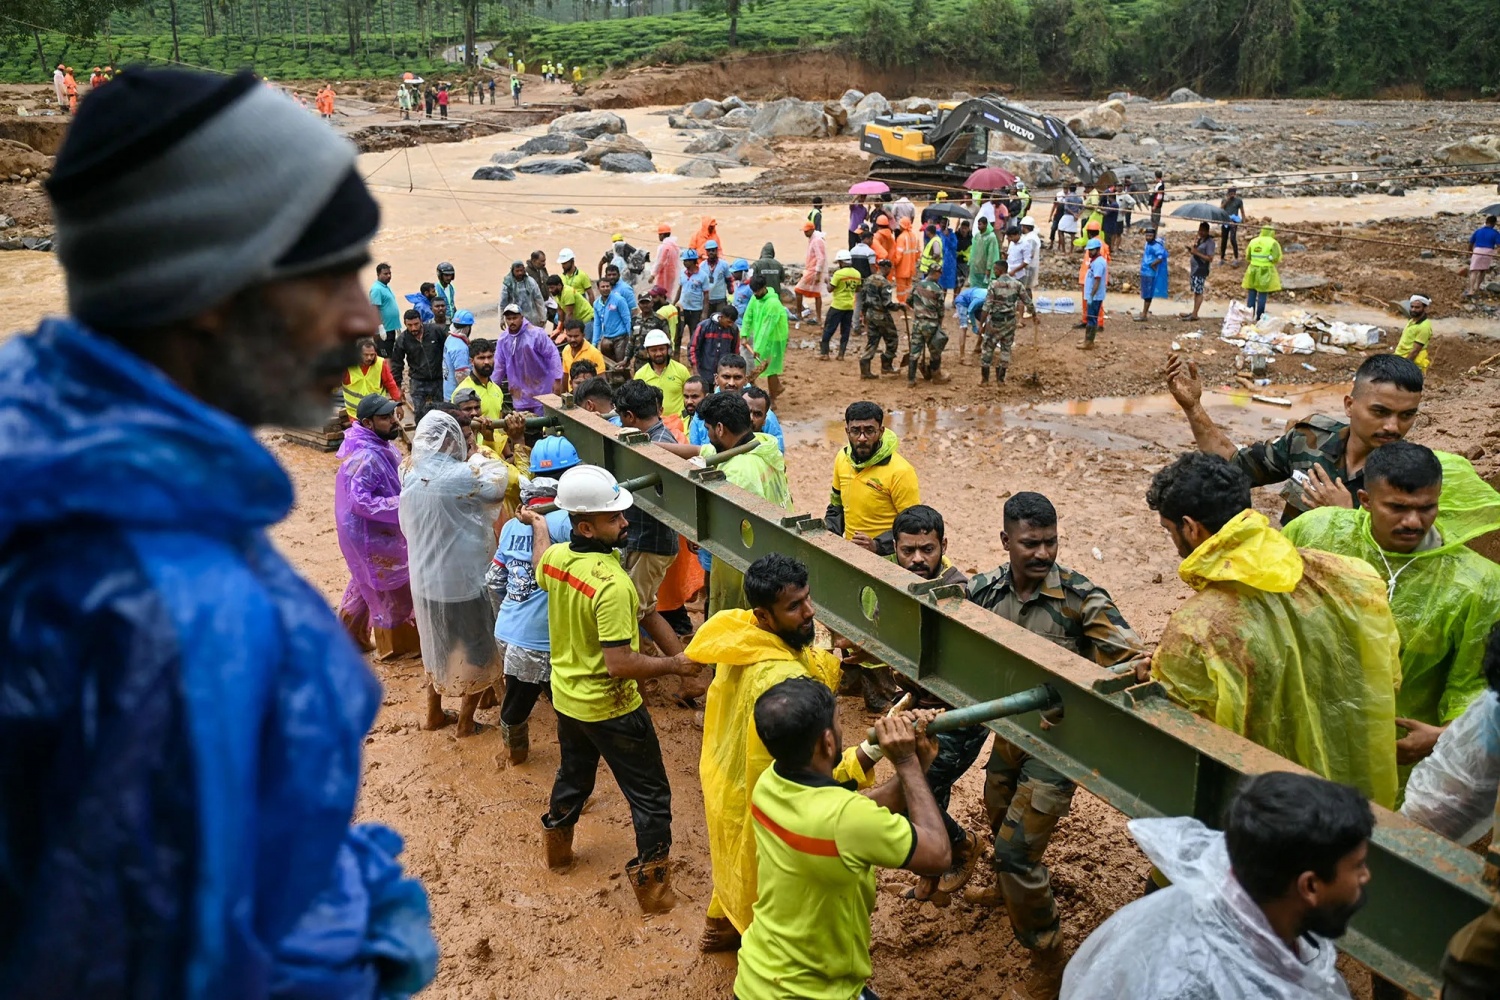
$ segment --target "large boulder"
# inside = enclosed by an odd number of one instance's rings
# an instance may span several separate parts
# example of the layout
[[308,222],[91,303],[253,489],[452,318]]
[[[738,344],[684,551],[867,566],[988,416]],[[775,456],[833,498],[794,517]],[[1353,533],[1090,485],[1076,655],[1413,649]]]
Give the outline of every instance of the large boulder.
[[1500,159],[1500,135],[1491,134],[1474,136],[1441,146],[1436,151],[1434,155],[1439,162],[1455,165],[1464,165],[1490,163]]
[[613,153],[630,153],[652,158],[651,150],[639,139],[627,134],[614,135],[606,134],[591,142],[583,153],[579,154],[577,159],[587,164],[599,165],[605,155]]
[[723,117],[725,109],[719,102],[706,99],[689,104],[683,111],[689,117],[701,120],[713,120]]
[[679,130],[689,130],[708,129],[716,126],[708,122],[673,114],[668,116],[668,123],[671,128]]
[[619,134],[627,132],[626,123],[622,117],[610,111],[588,111],[566,114],[561,116],[550,123],[548,131],[552,133],[571,132],[585,139],[594,139],[606,133]]
[[1125,127],[1125,106],[1121,101],[1111,100],[1079,113],[1068,119],[1068,126],[1076,135],[1085,138],[1111,139]]
[[1150,103],[1150,99],[1142,95],[1123,91],[1119,92],[1112,92],[1107,99],[1113,101],[1117,100],[1125,104],[1134,103]]
[[846,130],[861,131],[864,125],[868,124],[878,117],[890,115],[892,111],[890,102],[877,92],[871,92],[861,99],[849,113],[846,125]]
[[851,88],[845,91],[839,99],[838,103],[842,104],[847,110],[852,111],[866,95],[863,91]]
[[723,109],[726,115],[733,110],[753,110],[752,106],[736,95],[731,95],[719,102]]
[[693,140],[684,148],[684,152],[690,154],[700,154],[718,152],[729,148],[735,144],[737,140],[722,130],[715,130],[711,132],[706,132]]
[[1198,103],[1203,102],[1207,100],[1195,92],[1188,88],[1182,87],[1173,91],[1166,100],[1169,103],[1175,104],[1184,103]]
[[721,127],[738,129],[749,128],[755,117],[755,110],[748,108],[736,108],[729,111],[718,123]]
[[490,161],[493,164],[505,166],[510,166],[519,162],[525,158],[526,154],[512,150],[513,151],[497,152],[491,156]]
[[918,114],[931,114],[937,110],[937,103],[929,98],[913,96],[905,99],[898,104],[901,110],[907,113]]
[[589,172],[589,166],[576,158],[564,159],[547,158],[523,161],[516,166],[516,171],[521,173],[539,175],[550,175],[557,176],[585,172]]
[[600,162],[601,169],[607,172],[624,173],[656,173],[656,168],[650,158],[637,153],[608,153],[603,156]]
[[991,152],[987,159],[989,165],[1010,171],[1033,188],[1054,186],[1064,176],[1071,177],[1056,157],[1046,154],[1034,153],[1003,153]]
[[745,135],[735,146],[724,152],[723,156],[741,165],[748,166],[764,167],[772,165],[777,159],[775,152],[767,141],[751,132]]
[[471,179],[476,180],[506,181],[515,180],[515,172],[503,166],[482,166],[474,172]]
[[549,154],[561,154],[581,152],[585,150],[588,144],[586,139],[575,133],[549,131],[548,133],[531,138],[519,145],[516,151],[524,155]]
[[832,128],[835,133],[846,134],[854,134],[857,130],[851,130],[848,126],[850,112],[848,108],[840,102],[828,101],[823,104],[824,112],[830,119]]
[[826,137],[831,134],[831,120],[825,111],[822,103],[803,101],[792,97],[763,104],[750,125],[750,131],[756,135],[766,138],[789,136],[802,137]]
[[697,157],[681,164],[673,170],[674,174],[681,176],[706,179],[720,177],[720,167],[715,159],[707,157]]

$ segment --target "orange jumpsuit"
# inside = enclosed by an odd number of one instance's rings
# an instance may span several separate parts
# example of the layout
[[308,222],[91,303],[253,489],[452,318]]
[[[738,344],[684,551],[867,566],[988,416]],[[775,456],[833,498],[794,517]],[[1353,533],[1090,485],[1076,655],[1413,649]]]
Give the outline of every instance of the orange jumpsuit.
[[319,91],[316,100],[316,107],[320,114],[327,116],[331,116],[334,111],[335,97],[335,92],[330,88],[326,87]]
[[689,245],[698,252],[700,259],[705,256],[705,244],[711,240],[718,242],[721,258],[723,254],[723,241],[718,237],[716,220],[711,217],[703,216],[699,228]]
[[76,112],[78,103],[78,89],[76,81],[70,69],[65,73],[64,80],[64,87],[68,102],[70,114]]
[[[1082,296],[1082,291],[1086,288],[1087,272],[1091,260],[1086,251],[1080,266],[1079,279],[1081,294],[1080,302],[1083,303],[1086,312],[1086,303]],[[1110,252],[1108,244],[1101,241],[1101,255],[1108,263],[1110,260]],[[1105,314],[1101,308],[1098,322],[1098,326],[1101,330],[1105,324]]]
[[894,297],[897,302],[906,303],[914,281],[921,248],[920,236],[912,229],[910,220],[902,218],[900,235],[896,239],[896,247],[892,274],[895,287]]
[[871,239],[871,247],[875,251],[877,259],[890,259],[894,264],[897,259],[897,243],[895,234],[888,228],[880,227],[875,229]]

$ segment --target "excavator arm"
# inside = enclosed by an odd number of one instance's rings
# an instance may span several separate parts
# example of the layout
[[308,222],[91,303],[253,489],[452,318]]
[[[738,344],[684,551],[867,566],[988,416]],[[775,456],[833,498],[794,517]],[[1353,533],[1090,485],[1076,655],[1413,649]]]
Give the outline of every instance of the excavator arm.
[[934,120],[933,116],[899,115],[879,119],[867,126],[860,147],[878,156],[872,176],[881,169],[880,158],[935,171],[981,165],[983,145],[974,149],[980,130],[1001,132],[1056,157],[1088,186],[1113,183],[1113,172],[1096,164],[1079,138],[1058,117],[1025,110],[993,97],[980,97],[964,101]]

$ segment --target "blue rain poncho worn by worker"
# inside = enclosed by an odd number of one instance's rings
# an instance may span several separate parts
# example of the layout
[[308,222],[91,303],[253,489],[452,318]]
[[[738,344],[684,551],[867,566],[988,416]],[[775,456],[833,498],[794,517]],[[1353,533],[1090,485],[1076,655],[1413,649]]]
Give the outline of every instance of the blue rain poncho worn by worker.
[[1401,635],[1401,688],[1396,701],[1396,716],[1444,726],[1456,719],[1485,688],[1482,661],[1489,630],[1500,618],[1500,566],[1467,547],[1466,543],[1500,527],[1500,495],[1479,477],[1468,460],[1453,454],[1436,452],[1444,474],[1432,544],[1408,555],[1383,551],[1372,538],[1369,511],[1334,507],[1318,508],[1301,515],[1283,529],[1285,536],[1298,546],[1334,552],[1364,560],[1387,584],[1392,612]]
[[[424,889],[400,872],[401,837],[382,825],[350,826],[360,780],[362,744],[381,703],[380,687],[324,598],[296,574],[266,534],[294,505],[292,482],[246,425],[276,418],[326,419],[337,376],[363,318],[374,318],[356,278],[380,214],[354,169],[356,150],[289,99],[246,74],[223,76],[159,69],[129,69],[86,101],[69,130],[48,185],[70,312],[0,346],[0,686],[0,980],[8,997],[228,999],[409,997],[433,979],[437,958]],[[353,319],[347,332],[314,323],[292,335],[286,295]]]
[[485,582],[495,544],[494,524],[509,481],[509,466],[504,462],[469,456],[469,447],[459,423],[448,413],[436,409],[423,417],[413,435],[411,467],[404,475],[399,509],[401,529],[407,540],[411,587],[424,667],[435,691],[450,698],[477,694],[499,682],[503,667],[494,638],[495,612],[487,593]]
[[1296,548],[1257,511],[1247,510],[1234,517],[1181,563],[1178,575],[1196,591],[1169,619],[1152,661],[1152,678],[1161,682],[1170,698],[1194,712],[1333,781],[1352,785],[1388,809],[1396,804],[1395,699],[1400,682],[1399,635],[1387,601],[1385,584],[1364,562],[1326,552]]
[[1350,994],[1335,966],[1337,953],[1333,942],[1310,932],[1299,938],[1300,955],[1295,955],[1278,936],[1262,910],[1233,876],[1224,834],[1190,817],[1131,820],[1127,825],[1132,838],[1172,885],[1127,905],[1099,926],[1069,961],[1061,988],[1061,1000],[1102,1000],[1106,998],[1212,998],[1216,1000],[1345,1000]]
[[1473,702],[1466,711],[1444,729],[1431,754],[1416,765],[1410,775],[1401,812],[1407,818],[1461,844],[1470,845],[1492,829],[1500,783],[1500,694],[1489,689]]

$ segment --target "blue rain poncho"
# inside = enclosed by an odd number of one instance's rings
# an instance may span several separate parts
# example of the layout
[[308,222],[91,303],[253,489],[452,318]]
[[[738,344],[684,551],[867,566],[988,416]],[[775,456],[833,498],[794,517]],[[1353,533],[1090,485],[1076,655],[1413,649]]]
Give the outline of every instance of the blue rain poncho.
[[7,995],[35,998],[403,998],[431,981],[437,960],[425,893],[396,863],[401,838],[383,826],[350,827],[360,776],[361,745],[381,702],[378,684],[322,597],[295,573],[264,535],[293,505],[292,484],[245,427],[180,390],[159,371],[69,320],[50,320],[0,349],[0,573],[0,973]]

